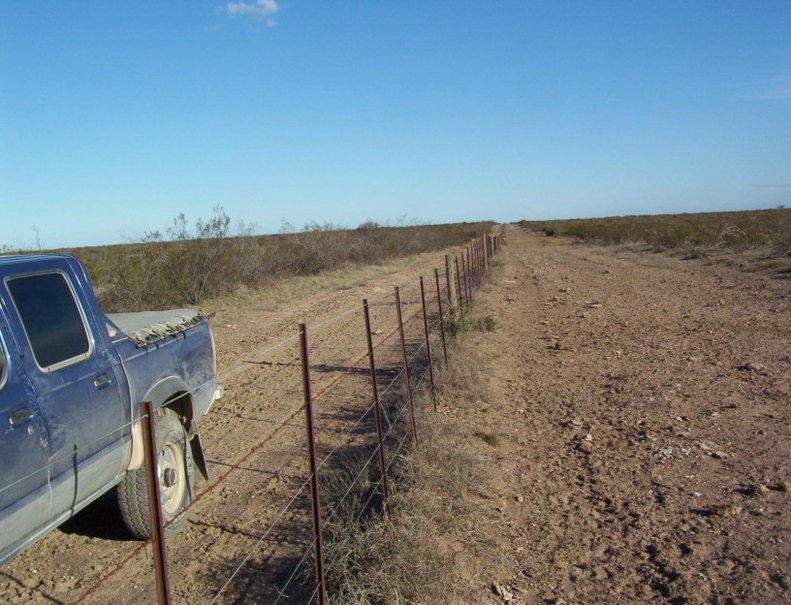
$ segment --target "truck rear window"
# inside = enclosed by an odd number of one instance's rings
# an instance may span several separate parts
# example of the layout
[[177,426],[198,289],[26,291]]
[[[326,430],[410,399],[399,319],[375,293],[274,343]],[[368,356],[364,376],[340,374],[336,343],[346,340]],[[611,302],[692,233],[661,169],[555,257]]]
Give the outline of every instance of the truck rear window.
[[87,354],[90,349],[90,344],[82,316],[65,276],[60,273],[50,273],[9,279],[7,286],[15,304],[37,362],[40,367],[47,368],[65,361]]

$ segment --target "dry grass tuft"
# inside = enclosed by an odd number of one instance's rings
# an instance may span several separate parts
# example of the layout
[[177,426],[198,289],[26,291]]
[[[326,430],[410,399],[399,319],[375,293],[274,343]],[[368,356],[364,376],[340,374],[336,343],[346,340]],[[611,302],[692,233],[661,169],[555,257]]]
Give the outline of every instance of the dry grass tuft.
[[[503,556],[495,542],[496,513],[487,505],[492,466],[488,451],[470,446],[473,434],[458,414],[436,415],[425,393],[417,402],[420,446],[397,457],[391,471],[391,518],[387,522],[376,516],[363,523],[355,521],[334,525],[328,549],[334,553],[336,563],[328,575],[328,588],[332,602],[352,605],[406,603],[466,602],[470,593],[482,584],[472,560],[483,557],[495,562]],[[441,407],[477,407],[488,396],[481,376],[483,364],[474,351],[454,349],[452,362],[442,370],[439,382]]]

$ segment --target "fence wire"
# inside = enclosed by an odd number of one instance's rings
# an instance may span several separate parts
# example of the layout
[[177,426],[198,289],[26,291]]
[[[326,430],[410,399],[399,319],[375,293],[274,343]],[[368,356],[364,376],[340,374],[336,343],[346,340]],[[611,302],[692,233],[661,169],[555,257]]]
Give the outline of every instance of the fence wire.
[[[342,496],[336,501],[325,519],[328,523],[334,520],[354,488],[371,468],[371,464],[382,448],[391,452],[385,465],[385,473],[389,472],[411,437],[410,431],[406,428],[394,451],[384,443],[407,421],[408,406],[403,401],[394,417],[391,413],[382,414],[388,426],[380,442],[373,445],[370,453],[346,486]],[[184,513],[207,495],[211,493],[246,462],[286,427],[305,428],[306,424],[294,421],[297,415],[305,411],[305,403],[289,411],[288,416],[280,421],[263,418],[244,418],[274,425],[269,433],[251,447],[214,481],[199,492],[185,508]],[[291,495],[285,505],[280,508],[263,532],[255,536],[255,542],[245,553],[211,599],[210,604],[214,605],[221,597],[302,495],[313,478],[312,473]],[[268,363],[265,358],[275,351],[280,350],[300,337],[299,332],[257,351],[250,356],[260,361],[246,361],[224,370],[214,378],[197,385],[181,396],[192,394],[257,365],[263,367]],[[459,265],[459,275],[464,283],[456,283],[460,299],[455,302],[463,308],[470,303],[472,291],[480,287],[483,267],[465,255]],[[57,462],[69,459],[121,431],[130,430],[140,419],[133,408],[131,420],[102,436],[56,459],[9,485],[0,488],[0,493],[41,472],[45,471]],[[407,374],[415,371],[411,367],[417,357],[427,348],[429,335],[423,335],[419,346],[409,345],[414,349],[405,364],[397,364],[398,370],[379,394],[380,401],[392,392]],[[81,603],[146,549],[148,541],[140,543],[73,603]],[[351,427],[322,459],[316,471],[324,469],[333,455],[350,443],[353,432],[368,418],[376,403],[375,399],[362,412]],[[360,371],[357,366],[369,356],[367,352],[352,362],[312,397],[314,402],[336,387],[344,378]],[[317,540],[314,536],[282,588],[276,587],[278,595],[274,603],[280,602],[304,565],[315,548]],[[405,284],[399,287],[402,309],[408,310],[415,305],[422,307],[421,294],[417,285]],[[361,309],[356,307],[344,310],[310,327],[312,334],[359,313]],[[370,483],[370,493],[354,518],[358,523],[369,508],[371,502],[381,491],[383,477]],[[440,296],[428,295],[424,309],[418,308],[401,322],[404,330],[415,321],[429,304],[439,304]],[[336,550],[325,570],[325,574],[336,565],[342,547],[354,536],[350,531],[341,542],[329,545]],[[368,300],[369,307],[391,307],[396,305],[390,294]],[[418,374],[410,391],[417,392],[425,380],[428,370],[426,365]],[[372,347],[376,351],[397,334],[400,329],[397,325]],[[349,353],[354,351],[354,347],[327,346],[319,345],[315,350]],[[299,455],[293,454],[272,474],[279,476]],[[300,392],[299,388],[285,389],[275,388],[279,395],[297,396]],[[446,284],[449,306],[455,307],[449,297],[454,294],[451,282]],[[317,583],[310,600],[314,598],[319,588]]]

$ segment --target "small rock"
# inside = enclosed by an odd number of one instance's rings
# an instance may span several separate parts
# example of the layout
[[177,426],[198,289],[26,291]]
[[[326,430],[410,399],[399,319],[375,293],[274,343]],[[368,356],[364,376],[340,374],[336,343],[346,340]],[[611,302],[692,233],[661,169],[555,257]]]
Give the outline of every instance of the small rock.
[[515,497],[516,501],[521,503],[524,502],[524,497],[521,495],[519,495]]
[[710,456],[716,459],[724,459],[728,457],[728,456],[725,452],[719,451],[718,451],[711,452]]
[[743,371],[758,373],[764,373],[766,367],[762,364],[749,361],[738,366],[737,369]]
[[771,576],[771,580],[778,584],[785,590],[791,589],[791,575],[787,574],[781,576],[780,574],[775,574]]
[[727,505],[715,505],[710,507],[709,510],[710,513],[717,516],[724,517],[736,516],[742,513],[744,511],[740,505],[732,504]]
[[492,584],[492,590],[496,595],[500,597],[506,602],[510,602],[514,597],[513,593],[505,586],[496,582]]
[[769,488],[762,484],[756,484],[749,487],[747,491],[750,496],[754,498],[761,498],[765,496],[765,495],[769,493]]
[[591,433],[586,433],[582,438],[583,441],[592,442],[593,440]]

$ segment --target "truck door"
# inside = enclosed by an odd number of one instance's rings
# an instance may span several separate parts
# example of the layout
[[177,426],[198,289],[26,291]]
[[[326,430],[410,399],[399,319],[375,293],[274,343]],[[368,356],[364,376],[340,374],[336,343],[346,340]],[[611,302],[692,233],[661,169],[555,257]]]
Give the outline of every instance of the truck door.
[[7,330],[5,318],[0,307],[0,560],[26,545],[28,539],[49,522],[48,444],[43,415],[34,394],[21,369],[18,355],[11,355],[13,340]]
[[51,271],[8,278],[5,283],[15,307],[32,353],[32,360],[29,355],[26,368],[32,384],[38,395],[48,431],[53,516],[71,513],[115,483],[123,474],[123,433],[130,430],[125,424],[123,409],[113,365],[116,361],[97,336],[104,327],[95,317],[88,317],[74,286],[65,272]]

